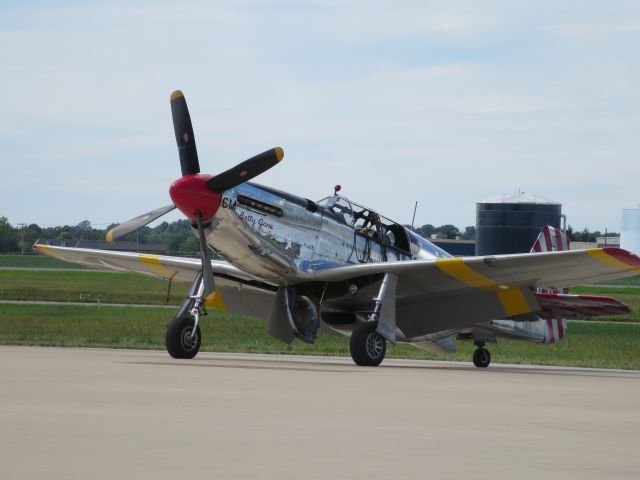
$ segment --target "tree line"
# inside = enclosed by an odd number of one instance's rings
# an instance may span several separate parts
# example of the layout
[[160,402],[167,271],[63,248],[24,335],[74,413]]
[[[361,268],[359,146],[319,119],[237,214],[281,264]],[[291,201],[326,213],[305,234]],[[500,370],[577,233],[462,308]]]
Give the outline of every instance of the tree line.
[[[11,225],[6,217],[0,217],[0,253],[30,253],[32,244],[37,240],[104,240],[107,232],[118,224],[112,224],[103,229],[94,227],[89,220],[85,220],[73,226],[68,225],[52,227],[41,227],[35,223],[29,224]],[[192,233],[190,221],[184,219],[169,223],[163,222],[154,227],[144,227],[122,239],[141,244],[163,244],[168,254],[196,254],[199,250],[199,239]],[[429,224],[414,228],[406,226],[423,237],[428,239],[432,238],[474,240],[476,233],[476,226],[468,226],[461,230],[454,225],[448,224],[437,227]],[[595,242],[597,237],[604,236],[600,231],[590,232],[588,228],[581,230],[574,230],[570,225],[567,229],[568,236],[572,241]],[[609,232],[608,237],[618,236],[618,234]]]
[[[41,227],[35,223],[16,226],[11,225],[6,217],[0,217],[0,253],[30,253],[34,242],[38,240],[105,240],[107,232],[118,224],[113,223],[105,228],[96,228],[87,219],[75,225],[68,225],[52,227]],[[163,244],[167,252],[173,254],[197,254],[199,250],[199,240],[192,233],[190,221],[184,219],[169,223],[164,221],[155,227],[144,227],[120,239],[136,242],[141,245],[148,244]]]

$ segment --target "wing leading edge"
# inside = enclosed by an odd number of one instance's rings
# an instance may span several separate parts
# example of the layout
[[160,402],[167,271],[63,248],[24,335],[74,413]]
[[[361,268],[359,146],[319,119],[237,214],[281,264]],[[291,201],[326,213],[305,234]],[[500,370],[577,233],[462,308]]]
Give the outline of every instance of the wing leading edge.
[[[102,270],[123,271],[133,272],[163,278],[189,282],[193,281],[197,273],[201,268],[201,260],[196,258],[187,258],[126,252],[50,246],[37,244],[33,246],[40,252],[66,262],[75,263]],[[213,260],[212,265],[215,274],[228,276],[242,281],[252,281],[256,279],[227,262]]]

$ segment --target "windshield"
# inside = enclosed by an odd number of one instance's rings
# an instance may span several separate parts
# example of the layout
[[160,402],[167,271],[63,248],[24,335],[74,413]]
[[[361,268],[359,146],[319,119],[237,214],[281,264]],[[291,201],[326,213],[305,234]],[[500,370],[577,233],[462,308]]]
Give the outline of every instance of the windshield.
[[336,196],[327,197],[317,202],[318,205],[326,208],[337,216],[338,220],[344,221],[348,225],[353,225],[354,219],[352,206],[350,201],[343,197],[335,195]]

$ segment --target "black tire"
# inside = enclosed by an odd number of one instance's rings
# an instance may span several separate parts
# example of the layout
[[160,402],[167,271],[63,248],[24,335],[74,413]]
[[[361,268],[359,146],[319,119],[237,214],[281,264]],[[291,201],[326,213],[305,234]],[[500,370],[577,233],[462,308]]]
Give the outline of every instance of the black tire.
[[171,357],[178,359],[191,359],[195,357],[199,351],[201,343],[201,333],[200,326],[197,327],[195,336],[191,339],[191,335],[195,321],[191,316],[182,316],[174,319],[167,327],[165,341],[167,351]]
[[487,368],[491,361],[491,354],[487,349],[483,348],[477,348],[473,355],[473,362],[476,367],[481,368]]
[[350,350],[353,361],[360,366],[378,366],[384,359],[386,352],[386,339],[376,331],[377,323],[374,322],[360,323],[353,331],[350,340]]

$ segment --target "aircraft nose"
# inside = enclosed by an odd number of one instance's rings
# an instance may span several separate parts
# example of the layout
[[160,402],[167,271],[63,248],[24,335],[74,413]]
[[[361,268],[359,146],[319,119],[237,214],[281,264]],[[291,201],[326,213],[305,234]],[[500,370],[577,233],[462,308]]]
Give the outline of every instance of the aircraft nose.
[[218,192],[214,192],[209,189],[206,182],[212,178],[212,175],[200,174],[193,174],[184,176],[174,181],[169,190],[170,195],[174,203],[181,212],[193,222],[197,220],[196,215],[198,211],[202,216],[202,221],[208,221],[215,215],[222,201],[222,194]]

